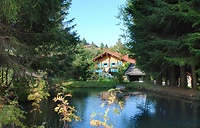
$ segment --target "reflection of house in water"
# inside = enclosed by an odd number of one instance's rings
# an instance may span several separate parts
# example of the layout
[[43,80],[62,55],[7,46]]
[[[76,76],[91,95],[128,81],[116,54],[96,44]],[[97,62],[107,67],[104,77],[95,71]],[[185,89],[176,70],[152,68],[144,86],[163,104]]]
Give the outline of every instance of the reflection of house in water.
[[118,93],[106,91],[102,91],[101,94],[101,99],[104,100],[110,100],[110,98],[112,98],[116,100],[117,102],[120,98],[120,100],[123,100],[127,98],[134,97],[141,98],[145,98],[146,100],[146,94],[144,94],[141,92],[124,92]]
[[114,97],[116,100],[116,93],[106,91],[102,91],[101,93],[102,95],[101,96],[102,100],[107,100],[111,97]]

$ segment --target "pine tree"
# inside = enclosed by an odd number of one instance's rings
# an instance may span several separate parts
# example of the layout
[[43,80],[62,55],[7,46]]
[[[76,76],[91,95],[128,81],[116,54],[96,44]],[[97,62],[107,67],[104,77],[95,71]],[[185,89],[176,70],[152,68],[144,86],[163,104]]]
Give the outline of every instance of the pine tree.
[[[78,41],[78,37],[76,33],[72,31],[74,26],[70,25],[74,19],[67,20],[68,9],[69,9],[71,2],[70,0],[50,0],[46,1],[42,0],[19,0],[2,0],[0,3],[0,34],[1,50],[0,55],[2,68],[10,67],[15,70],[15,73],[24,73],[28,70],[33,69],[36,71],[41,70],[45,71],[50,74],[57,74],[57,70],[69,70],[68,64],[72,63],[73,59],[74,50]],[[24,70],[24,72],[20,71]]]
[[[198,49],[198,43],[199,19],[199,2],[195,0],[185,1],[173,0],[175,1],[167,0],[160,0],[154,1],[142,0],[138,1],[132,0],[128,0],[126,6],[121,9],[122,18],[127,26],[130,39],[129,46],[131,46],[132,50],[135,54],[137,61],[138,66],[142,69],[148,73],[158,77],[159,78],[167,72],[175,67],[179,66],[181,76],[181,86],[186,86],[186,71],[192,66],[193,71],[198,64],[197,58],[199,58],[198,53],[199,51],[194,49]],[[193,72],[193,84],[194,88],[196,88],[196,78]],[[165,76],[172,76],[176,77],[175,75],[171,74]],[[171,81],[170,83],[176,83]],[[177,78],[173,79],[172,80],[176,80]]]

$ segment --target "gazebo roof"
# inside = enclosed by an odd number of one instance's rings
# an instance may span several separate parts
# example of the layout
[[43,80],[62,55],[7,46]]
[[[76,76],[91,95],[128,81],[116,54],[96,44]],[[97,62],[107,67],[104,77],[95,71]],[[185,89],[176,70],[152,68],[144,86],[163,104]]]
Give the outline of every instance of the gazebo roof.
[[134,65],[136,64],[130,64],[126,71],[125,70],[125,75],[136,76],[141,76],[146,74],[143,72]]

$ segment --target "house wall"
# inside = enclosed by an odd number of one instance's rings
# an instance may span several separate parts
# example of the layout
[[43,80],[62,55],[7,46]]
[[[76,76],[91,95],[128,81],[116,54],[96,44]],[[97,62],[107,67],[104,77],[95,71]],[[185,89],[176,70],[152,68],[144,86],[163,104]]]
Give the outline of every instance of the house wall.
[[124,63],[122,61],[115,57],[110,55],[105,55],[107,56],[103,56],[103,57],[99,59],[97,65],[98,63],[98,67],[106,67],[104,68],[109,67],[117,67],[122,65],[122,67]]

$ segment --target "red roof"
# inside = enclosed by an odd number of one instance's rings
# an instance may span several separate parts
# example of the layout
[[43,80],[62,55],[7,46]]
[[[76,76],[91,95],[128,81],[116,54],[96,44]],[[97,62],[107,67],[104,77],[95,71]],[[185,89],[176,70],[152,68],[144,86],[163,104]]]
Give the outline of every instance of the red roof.
[[124,56],[120,53],[116,52],[112,52],[107,51],[103,52],[102,54],[100,54],[93,59],[93,61],[95,61],[102,57],[103,56],[107,54],[109,54],[116,57],[117,58],[124,61],[132,63],[136,63],[136,60],[134,59],[129,58],[128,55],[124,55]]
[[131,63],[135,64],[136,62],[136,60],[134,59],[129,58],[129,56],[127,55],[125,55],[121,58],[124,60]]

